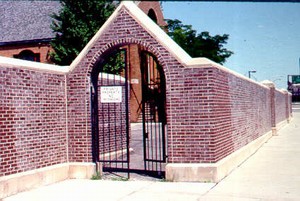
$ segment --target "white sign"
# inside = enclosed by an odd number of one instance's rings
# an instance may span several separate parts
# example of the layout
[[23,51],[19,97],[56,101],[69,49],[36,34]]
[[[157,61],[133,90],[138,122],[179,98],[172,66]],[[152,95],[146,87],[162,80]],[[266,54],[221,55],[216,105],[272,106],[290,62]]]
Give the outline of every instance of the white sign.
[[131,84],[139,84],[139,79],[131,79]]
[[100,93],[101,99],[101,103],[118,103],[122,102],[122,87],[120,86],[102,86],[100,90],[101,90]]

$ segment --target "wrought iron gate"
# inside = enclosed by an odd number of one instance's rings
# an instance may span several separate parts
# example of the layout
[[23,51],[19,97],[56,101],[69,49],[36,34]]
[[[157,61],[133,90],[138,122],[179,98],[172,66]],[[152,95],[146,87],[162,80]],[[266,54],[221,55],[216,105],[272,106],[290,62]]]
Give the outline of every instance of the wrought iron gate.
[[[163,70],[153,55],[145,51],[141,51],[141,74],[143,130],[143,144],[144,170],[134,169],[130,170],[130,159],[129,146],[130,142],[129,99],[130,86],[128,82],[128,75],[127,56],[126,49],[122,49],[108,55],[101,57],[92,72],[91,77],[92,84],[91,89],[91,103],[92,143],[93,161],[97,163],[102,163],[103,171],[114,172],[126,172],[129,179],[129,172],[144,173],[153,176],[160,177],[164,177],[164,164],[166,161],[166,147],[165,128],[166,124],[165,103],[165,79]],[[110,63],[117,61],[117,63],[112,64]],[[121,67],[114,67],[121,64]]]
[[128,93],[129,91],[127,67],[126,50],[122,49],[112,53],[99,61],[96,66],[91,75],[92,79],[91,95],[92,127],[92,133],[93,161],[102,163],[103,171],[116,172],[127,172],[129,178],[129,163],[130,159],[129,150],[129,135],[130,131]]
[[166,123],[165,102],[166,98],[165,79],[164,73],[162,67],[158,63],[155,57],[148,52],[144,51],[141,54],[141,63],[142,85],[142,95],[143,129],[144,158],[144,164],[145,170],[148,174],[152,174],[154,176],[164,177],[165,168],[164,165],[166,161],[166,135],[165,131]]

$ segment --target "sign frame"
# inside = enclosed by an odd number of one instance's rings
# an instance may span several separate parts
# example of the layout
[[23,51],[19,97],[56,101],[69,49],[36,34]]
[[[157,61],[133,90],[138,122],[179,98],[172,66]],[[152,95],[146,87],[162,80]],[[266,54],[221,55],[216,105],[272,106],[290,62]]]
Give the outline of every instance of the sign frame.
[[100,102],[103,103],[121,103],[122,101],[122,86],[101,86],[100,89]]

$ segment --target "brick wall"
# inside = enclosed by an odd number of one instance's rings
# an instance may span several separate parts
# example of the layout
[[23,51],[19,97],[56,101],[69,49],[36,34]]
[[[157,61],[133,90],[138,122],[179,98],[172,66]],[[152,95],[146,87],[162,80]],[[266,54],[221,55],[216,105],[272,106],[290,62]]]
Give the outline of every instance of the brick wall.
[[256,83],[210,62],[203,65],[189,66],[180,61],[161,44],[136,21],[126,9],[121,9],[118,14],[102,32],[100,37],[94,39],[76,65],[66,76],[17,68],[0,67],[1,80],[0,85],[0,130],[0,138],[1,176],[34,169],[64,162],[92,162],[91,101],[91,73],[93,69],[98,68],[97,64],[111,49],[130,44],[136,44],[156,56],[165,73],[166,83],[167,145],[168,163],[211,163],[216,162],[232,153],[272,129],[272,116],[276,122],[280,122],[291,115],[290,99],[290,95]]
[[[120,13],[100,37],[92,45],[85,56],[80,61],[74,70],[67,75],[68,95],[68,131],[70,138],[69,151],[70,160],[79,162],[84,161],[91,161],[91,155],[90,106],[90,74],[94,68],[97,68],[96,62],[112,49],[129,44],[138,44],[156,55],[163,66],[165,66],[164,70],[166,74],[167,79],[179,80],[175,77],[180,74],[179,69],[183,67],[171,54],[137,23],[128,13],[125,9],[120,11]],[[174,67],[174,73],[172,77],[168,71],[169,67]]]
[[[70,143],[71,159],[77,161],[91,161],[90,151],[85,152],[87,156],[82,156],[84,146],[78,146],[74,142],[79,141],[86,145],[86,149],[90,150],[90,143],[89,102],[89,72],[96,67],[96,63],[111,49],[128,44],[137,44],[155,55],[163,68],[166,76],[166,103],[168,131],[167,151],[169,163],[209,163],[216,162],[232,153],[262,135],[271,130],[271,90],[267,87],[253,82],[243,77],[213,65],[194,67],[185,67],[160,44],[134,20],[123,8],[110,24],[95,41],[73,72],[69,74],[68,88],[69,108],[77,107],[76,114],[69,111],[69,126],[69,135],[73,138]],[[75,124],[83,126],[76,128]],[[83,116],[88,117],[84,122]]]
[[23,70],[19,68],[7,68],[0,65],[0,159],[0,176],[22,172],[65,162],[67,161],[66,137],[65,89],[64,91],[65,83],[64,76],[38,72],[27,70]]
[[172,81],[173,85],[171,97],[172,103],[169,115],[169,125],[172,125],[168,142],[169,152],[169,162],[182,163],[209,163],[216,162],[237,150],[262,135],[271,130],[270,90],[268,88],[215,67],[208,68],[187,68],[182,74],[182,80],[176,84]]
[[286,116],[286,109],[287,111],[286,104],[286,96],[287,94],[282,91],[276,89],[275,92],[275,123],[277,124],[287,119]]

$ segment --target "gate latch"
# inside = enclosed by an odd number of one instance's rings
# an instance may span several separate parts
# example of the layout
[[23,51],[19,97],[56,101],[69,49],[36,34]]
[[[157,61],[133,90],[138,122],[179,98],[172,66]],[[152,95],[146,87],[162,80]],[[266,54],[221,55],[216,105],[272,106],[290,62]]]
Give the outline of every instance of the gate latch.
[[149,135],[148,132],[145,132],[144,134],[144,138],[148,139]]

